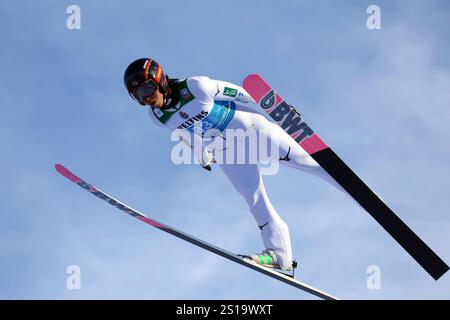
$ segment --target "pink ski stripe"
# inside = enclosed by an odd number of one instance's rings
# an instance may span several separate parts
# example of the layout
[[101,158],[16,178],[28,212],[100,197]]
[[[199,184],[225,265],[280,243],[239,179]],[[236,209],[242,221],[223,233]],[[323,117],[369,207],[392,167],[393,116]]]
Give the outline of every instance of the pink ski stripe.
[[[252,97],[259,103],[262,98],[271,90],[273,90],[271,86],[258,74],[251,74],[244,79],[243,84],[244,88],[251,93]],[[311,136],[300,143],[300,146],[306,150],[310,155],[320,151],[329,147],[316,133]],[[283,100],[281,96],[276,92],[276,100],[273,107],[270,109],[265,111],[269,113],[280,104]],[[295,139],[301,132],[297,133],[290,136]]]
[[251,74],[245,78],[243,82],[243,87],[244,85],[245,90],[250,91],[252,92],[252,96],[259,105],[261,98],[265,96],[271,89],[270,85],[262,79],[262,77],[258,74]]
[[[263,97],[271,90],[273,90],[271,86],[258,74],[251,74],[244,79],[243,84],[245,90],[252,92],[252,96],[258,104]],[[272,112],[272,110],[276,108],[284,99],[277,93],[275,93],[275,102],[273,107],[264,111],[268,113]]]
[[136,218],[146,223],[155,227],[162,228],[166,228],[168,227],[155,221],[147,217],[143,216],[137,216]]
[[315,153],[325,149],[329,147],[317,134],[313,134],[312,136],[306,139],[300,143],[300,145],[307,153],[311,155]]
[[56,164],[55,167],[56,170],[65,177],[75,183],[82,181],[82,179],[81,179],[75,175],[66,168],[60,164]]

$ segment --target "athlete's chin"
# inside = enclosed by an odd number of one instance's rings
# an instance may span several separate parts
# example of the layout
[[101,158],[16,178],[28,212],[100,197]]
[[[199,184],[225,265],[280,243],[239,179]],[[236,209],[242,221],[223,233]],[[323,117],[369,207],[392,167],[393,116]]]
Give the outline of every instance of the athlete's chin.
[[152,107],[157,108],[162,108],[163,104],[162,103],[159,103],[151,105]]
[[147,104],[146,102],[146,105],[156,108],[160,108],[164,105],[160,102],[158,102],[152,103],[148,102]]

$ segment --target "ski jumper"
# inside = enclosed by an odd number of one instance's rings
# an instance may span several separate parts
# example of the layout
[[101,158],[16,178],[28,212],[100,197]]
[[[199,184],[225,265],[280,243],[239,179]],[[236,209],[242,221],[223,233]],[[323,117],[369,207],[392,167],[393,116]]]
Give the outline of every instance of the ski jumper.
[[[181,100],[176,106],[169,109],[160,109],[149,106],[149,115],[154,122],[171,130],[180,129],[189,131],[195,139],[202,140],[204,131],[212,129],[222,132],[226,129],[254,130],[259,133],[258,137],[275,143],[279,157],[274,158],[270,155],[258,155],[258,161],[277,161],[281,164],[315,175],[330,183],[339,190],[344,191],[318,164],[307,152],[278,125],[270,121],[257,111],[259,107],[246,91],[241,87],[228,82],[211,79],[203,76],[191,77],[178,81],[177,86]],[[264,186],[259,164],[255,163],[238,164],[234,163],[219,163],[220,168],[237,191],[245,199],[254,218],[260,230],[261,236],[265,247],[275,252],[279,264],[282,269],[288,268],[292,263],[292,250],[288,226],[282,219],[271,203]],[[236,144],[228,146],[227,141],[223,141],[225,147],[238,148]],[[204,144],[206,149],[209,144]],[[215,157],[221,156],[214,153]]]

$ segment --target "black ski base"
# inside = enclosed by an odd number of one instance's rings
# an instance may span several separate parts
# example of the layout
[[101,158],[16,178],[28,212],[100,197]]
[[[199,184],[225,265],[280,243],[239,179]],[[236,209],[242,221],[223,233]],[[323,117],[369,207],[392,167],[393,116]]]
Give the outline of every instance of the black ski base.
[[405,249],[436,281],[449,270],[449,266],[420,238],[371,190],[336,154],[333,150],[327,148],[311,155],[359,204]]

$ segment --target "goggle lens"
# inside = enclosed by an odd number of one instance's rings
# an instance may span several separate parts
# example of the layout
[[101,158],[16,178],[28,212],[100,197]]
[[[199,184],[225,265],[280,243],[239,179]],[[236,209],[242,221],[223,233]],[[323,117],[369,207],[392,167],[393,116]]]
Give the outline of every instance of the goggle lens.
[[152,97],[155,93],[158,87],[154,82],[150,81],[144,83],[144,84],[137,88],[132,92],[133,97],[140,102],[144,104],[145,104],[145,100]]

